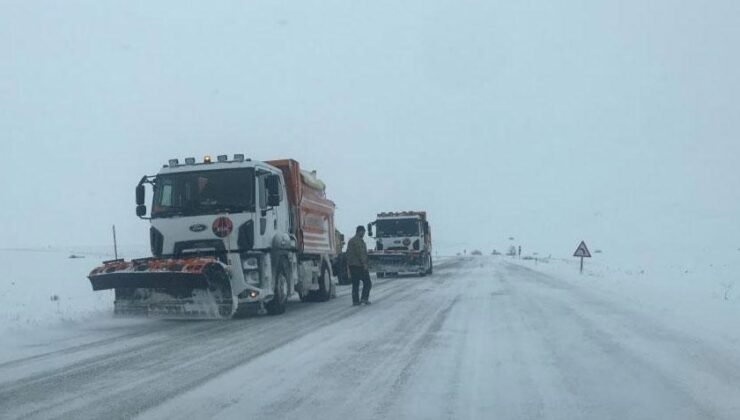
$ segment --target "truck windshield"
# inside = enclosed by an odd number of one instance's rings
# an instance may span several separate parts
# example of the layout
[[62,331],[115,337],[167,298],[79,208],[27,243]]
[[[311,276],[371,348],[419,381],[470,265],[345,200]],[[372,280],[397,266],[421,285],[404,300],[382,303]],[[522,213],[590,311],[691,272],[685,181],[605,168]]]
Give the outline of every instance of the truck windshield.
[[380,220],[376,221],[376,237],[386,237],[409,236],[417,236],[419,233],[419,220],[415,218],[410,218],[408,219],[398,219]]
[[253,168],[243,168],[239,169],[213,170],[160,175],[154,180],[154,200],[152,210],[152,218],[157,218],[177,216],[186,216],[227,212],[237,212],[254,211],[255,197],[255,181]]

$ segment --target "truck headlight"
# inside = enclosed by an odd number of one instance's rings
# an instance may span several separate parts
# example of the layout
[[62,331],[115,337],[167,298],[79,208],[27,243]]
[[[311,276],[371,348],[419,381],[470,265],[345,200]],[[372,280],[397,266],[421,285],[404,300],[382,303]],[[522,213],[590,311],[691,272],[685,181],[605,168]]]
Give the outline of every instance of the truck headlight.
[[246,270],[255,270],[259,269],[258,260],[256,257],[251,257],[246,259],[245,259],[243,263],[243,269]]
[[245,279],[248,284],[252,284],[255,285],[259,284],[260,280],[259,272],[257,271],[250,271],[245,273]]

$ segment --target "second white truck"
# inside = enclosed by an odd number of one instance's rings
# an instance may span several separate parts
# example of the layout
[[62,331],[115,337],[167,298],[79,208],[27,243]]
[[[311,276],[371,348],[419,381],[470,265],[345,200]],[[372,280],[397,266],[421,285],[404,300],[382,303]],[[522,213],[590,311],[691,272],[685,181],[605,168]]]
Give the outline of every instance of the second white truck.
[[400,212],[387,212],[379,213],[375,221],[368,224],[368,235],[376,241],[375,248],[369,252],[369,267],[371,272],[376,272],[378,277],[395,274],[412,273],[422,276],[432,274],[433,270],[431,230],[426,211],[404,211]]

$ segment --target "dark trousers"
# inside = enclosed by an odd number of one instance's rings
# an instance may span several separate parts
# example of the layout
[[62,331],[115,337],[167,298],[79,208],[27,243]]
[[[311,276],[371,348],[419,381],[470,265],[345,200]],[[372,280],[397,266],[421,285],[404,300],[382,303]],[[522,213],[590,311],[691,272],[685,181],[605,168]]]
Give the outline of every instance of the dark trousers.
[[359,283],[361,279],[363,283],[362,294],[362,300],[366,302],[369,298],[369,295],[372,284],[371,283],[369,271],[360,266],[349,266],[350,274],[352,282],[352,299],[354,304],[360,302],[359,295]]

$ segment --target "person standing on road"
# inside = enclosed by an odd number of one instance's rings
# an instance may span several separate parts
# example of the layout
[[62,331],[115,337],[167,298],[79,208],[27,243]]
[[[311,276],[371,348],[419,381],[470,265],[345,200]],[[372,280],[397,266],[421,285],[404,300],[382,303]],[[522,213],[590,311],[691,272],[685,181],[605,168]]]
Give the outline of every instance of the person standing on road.
[[[369,296],[370,290],[372,286],[368,269],[368,261],[367,248],[364,240],[365,230],[364,226],[358,226],[354,237],[350,239],[347,245],[346,257],[352,283],[352,295],[353,307],[362,304],[370,305]],[[359,283],[361,279],[363,283],[362,294],[362,299],[359,298]]]

